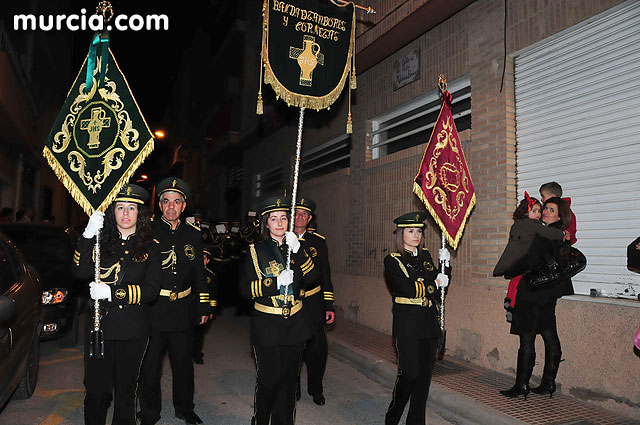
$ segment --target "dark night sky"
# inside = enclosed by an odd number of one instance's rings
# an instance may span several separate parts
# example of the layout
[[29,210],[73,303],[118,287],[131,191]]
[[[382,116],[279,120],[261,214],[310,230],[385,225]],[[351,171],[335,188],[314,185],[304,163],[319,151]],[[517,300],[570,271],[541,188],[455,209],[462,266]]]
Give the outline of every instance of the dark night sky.
[[[206,28],[213,18],[212,14],[214,10],[203,1],[187,2],[191,7],[185,7],[185,2],[112,1],[115,13],[129,15],[166,14],[169,19],[169,31],[111,31],[110,47],[124,74],[141,109],[151,128],[161,126],[166,108],[174,101],[172,84],[176,79],[183,51],[190,46],[194,35],[198,29]],[[71,33],[74,43],[74,69],[79,69],[88,51],[91,31]],[[94,2],[72,0],[72,9],[78,11],[83,7]]]

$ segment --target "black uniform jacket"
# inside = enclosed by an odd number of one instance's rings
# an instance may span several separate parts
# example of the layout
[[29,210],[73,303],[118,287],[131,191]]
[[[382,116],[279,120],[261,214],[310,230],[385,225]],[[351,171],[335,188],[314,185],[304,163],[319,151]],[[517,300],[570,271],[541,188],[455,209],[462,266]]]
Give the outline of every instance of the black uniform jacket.
[[493,275],[496,276],[504,275],[507,279],[521,274],[529,268],[529,260],[525,258],[532,245],[536,235],[553,240],[562,241],[564,236],[562,230],[553,226],[548,226],[538,220],[526,218],[515,220],[510,230],[509,240],[500,259],[494,268]]
[[[209,315],[210,307],[210,301],[209,290],[205,284],[203,251],[201,231],[198,227],[187,222],[180,222],[175,230],[171,230],[171,224],[162,217],[153,221],[153,237],[159,242],[161,278],[161,292],[157,299],[151,306],[153,330],[161,332],[183,331],[189,328],[204,315]],[[172,300],[170,296],[162,296],[163,290],[181,293],[191,288],[191,294],[182,298]]]
[[299,237],[301,247],[312,259],[318,271],[318,277],[314,282],[307,279],[303,286],[305,292],[313,291],[320,286],[320,291],[312,295],[304,296],[304,306],[303,313],[308,324],[314,324],[326,321],[326,310],[334,311],[333,303],[334,299],[327,245],[324,236],[314,233],[307,232]]
[[[436,338],[441,335],[437,314],[436,302],[439,296],[439,291],[436,286],[435,280],[439,272],[439,267],[435,265],[428,250],[422,248],[416,256],[407,251],[408,262],[404,260],[399,252],[394,252],[384,258],[385,273],[394,299],[393,308],[393,335],[397,338],[413,338],[417,339]],[[397,297],[410,298],[426,298],[425,306],[401,304],[395,302]]]
[[[245,257],[241,270],[240,285],[240,292],[247,298],[252,298],[255,303],[270,307],[281,307],[284,303],[284,298],[277,286],[277,276],[285,268],[288,248],[286,244],[279,245],[277,241],[270,239],[249,245],[249,253]],[[291,315],[287,319],[280,314],[272,314],[259,311],[254,308],[251,323],[251,341],[253,345],[292,345],[307,340],[309,333],[301,311]],[[315,281],[318,277],[318,269],[306,251],[301,247],[296,254],[291,253],[291,268],[294,274],[294,280],[288,295],[289,304],[294,305],[301,302],[301,290],[308,281]]]
[[[157,242],[153,242],[143,256],[136,258],[132,258],[137,242],[136,235],[131,235],[116,248],[115,255],[109,256],[102,252],[100,258],[100,271],[101,281],[109,285],[111,290],[111,301],[105,300],[100,301],[103,312],[101,324],[105,340],[128,340],[148,337],[151,324],[148,304],[157,298],[160,288],[160,260]],[[95,238],[87,239],[81,236],[78,242],[74,256],[73,275],[77,278],[94,278],[95,269],[93,254],[95,246]]]
[[216,314],[218,305],[218,298],[219,290],[218,281],[216,277],[214,272],[208,268],[205,268],[205,282],[207,286],[209,292],[210,306],[210,314]]

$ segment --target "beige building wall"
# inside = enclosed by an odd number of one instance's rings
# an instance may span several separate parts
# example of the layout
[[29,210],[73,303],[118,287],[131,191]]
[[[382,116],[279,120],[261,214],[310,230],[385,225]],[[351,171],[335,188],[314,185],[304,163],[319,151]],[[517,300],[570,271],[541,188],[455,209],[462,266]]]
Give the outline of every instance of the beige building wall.
[[[518,338],[509,334],[502,304],[507,284],[507,280],[492,277],[492,270],[506,243],[516,201],[514,92],[511,54],[623,2],[590,0],[526,1],[512,0],[507,2],[507,67],[502,91],[504,1],[500,0],[479,0],[402,48],[373,67],[358,75],[358,88],[353,94],[354,131],[351,140],[351,167],[319,178],[302,182],[301,192],[318,201],[318,229],[328,240],[337,307],[342,320],[348,319],[385,332],[391,332],[391,299],[383,278],[383,257],[392,250],[393,218],[405,212],[423,208],[410,189],[427,143],[421,145],[374,160],[370,159],[367,132],[372,118],[434,89],[441,72],[451,81],[469,74],[472,91],[472,129],[460,134],[476,192],[477,202],[457,251],[452,254],[453,276],[446,303],[447,354],[510,375],[514,374]],[[557,310],[558,324],[564,359],[557,379],[563,393],[635,417],[640,417],[640,359],[633,353],[632,340],[640,321],[639,302],[620,300],[596,300],[580,295],[559,300]],[[343,133],[347,111],[346,101],[340,101],[329,111],[322,111],[305,126],[304,145],[307,149]],[[369,31],[359,30],[358,51],[362,50],[386,29],[400,21],[425,2],[373,1],[372,6],[380,12],[373,18],[378,25]],[[420,79],[394,92],[392,84],[392,63],[416,47],[421,49]],[[248,176],[257,159],[274,154],[274,149],[288,149],[295,145],[295,128],[279,134],[287,138],[288,148],[274,148],[284,140],[275,136],[267,139],[245,158],[245,170]],[[428,247],[436,257],[441,234],[431,219],[426,234]],[[541,375],[545,352],[539,340],[534,378]]]

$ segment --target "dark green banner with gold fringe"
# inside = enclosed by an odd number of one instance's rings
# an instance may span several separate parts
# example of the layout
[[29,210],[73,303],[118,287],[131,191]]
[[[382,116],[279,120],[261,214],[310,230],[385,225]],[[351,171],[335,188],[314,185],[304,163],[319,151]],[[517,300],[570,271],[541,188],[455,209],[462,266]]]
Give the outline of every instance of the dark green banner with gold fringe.
[[104,82],[100,84],[101,59],[107,59],[100,55],[93,69],[93,82],[85,94],[88,59],[86,59],[48,136],[43,152],[44,156],[59,179],[86,213],[90,215],[96,210],[104,211],[154,148],[154,139],[131,92],[130,88],[110,49]]
[[[312,0],[281,1],[273,0],[265,0],[263,6],[263,39],[261,56],[264,68],[264,82],[272,86],[277,96],[281,98],[290,106],[309,108],[317,110],[329,108],[341,94],[347,77],[351,75],[350,89],[355,89],[355,66],[353,62],[355,45],[355,9],[353,3],[339,5],[335,2]],[[258,113],[261,113],[261,96],[259,96]]]

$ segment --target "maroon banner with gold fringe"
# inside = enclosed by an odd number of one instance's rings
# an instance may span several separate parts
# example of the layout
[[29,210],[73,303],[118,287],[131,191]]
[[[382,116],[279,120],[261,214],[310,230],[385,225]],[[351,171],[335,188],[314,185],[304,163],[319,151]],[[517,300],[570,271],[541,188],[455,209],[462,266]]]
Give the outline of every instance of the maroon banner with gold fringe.
[[433,129],[417,175],[414,180],[413,191],[425,205],[445,235],[450,245],[456,250],[468,217],[474,206],[476,201],[475,193],[451,110],[452,106],[452,95],[445,89],[442,94],[442,106],[436,124]]

